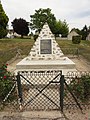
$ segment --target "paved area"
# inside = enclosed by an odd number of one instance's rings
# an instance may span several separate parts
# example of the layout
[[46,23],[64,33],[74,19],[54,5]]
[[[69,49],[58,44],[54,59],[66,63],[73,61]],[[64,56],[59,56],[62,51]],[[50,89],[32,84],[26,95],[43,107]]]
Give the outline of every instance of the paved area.
[[64,120],[66,119],[62,116],[64,115],[60,115],[62,114],[58,111],[27,111],[25,112],[18,112],[20,113],[15,112],[11,113],[13,112],[0,112],[0,120]]
[[76,109],[77,110],[73,109],[72,111],[70,110],[71,111],[67,110],[64,110],[64,114],[60,114],[62,113],[59,111],[31,111],[17,112],[7,112],[3,111],[5,112],[0,112],[0,120],[90,120],[90,110],[85,111],[83,114],[82,114],[80,110]]

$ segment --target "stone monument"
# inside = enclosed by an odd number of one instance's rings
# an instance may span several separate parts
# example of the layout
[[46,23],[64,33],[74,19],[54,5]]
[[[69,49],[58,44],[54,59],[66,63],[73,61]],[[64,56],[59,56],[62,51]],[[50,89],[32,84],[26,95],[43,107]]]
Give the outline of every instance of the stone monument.
[[19,62],[16,66],[16,72],[19,71],[31,71],[36,70],[34,71],[38,70],[36,71],[43,70],[62,70],[62,72],[64,75],[69,71],[73,71],[77,70],[75,68],[75,63],[72,61],[67,57],[65,57],[63,53],[55,40],[55,38],[50,29],[47,23],[45,23],[41,31],[32,48],[28,56]]

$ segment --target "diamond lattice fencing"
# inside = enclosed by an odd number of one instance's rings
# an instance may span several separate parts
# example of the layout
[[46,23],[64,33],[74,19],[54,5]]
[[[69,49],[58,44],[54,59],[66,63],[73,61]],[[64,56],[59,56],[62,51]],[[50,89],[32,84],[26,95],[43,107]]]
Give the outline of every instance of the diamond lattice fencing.
[[25,108],[23,109],[38,110],[43,110],[50,109],[48,110],[55,109],[60,109],[60,83],[61,71],[27,71],[29,72],[25,71],[23,72],[19,72],[19,79],[21,83],[20,83],[19,82],[19,87],[20,89],[20,84],[21,84],[21,88],[20,91],[21,89],[22,94],[20,94],[21,98],[21,102],[23,107]]
[[0,108],[4,108],[6,111],[7,107],[10,111],[10,109],[14,110],[18,110],[21,108],[24,110],[58,110],[63,112],[64,114],[65,112],[66,117],[74,120],[75,118],[74,116],[78,117],[75,119],[77,119],[77,120],[81,119],[80,116],[78,116],[78,112],[82,118],[82,115],[84,116],[83,119],[84,120],[85,114],[81,114],[82,113],[86,113],[90,108],[90,72],[68,72],[66,76],[63,76],[61,71],[57,70],[55,72],[55,70],[53,71],[20,71],[17,76],[13,76],[15,77],[11,83],[11,87],[7,94],[5,94],[4,99],[0,100],[1,104]]
[[13,80],[11,81],[9,80],[5,81],[1,81],[0,79],[0,86],[1,84],[3,88],[0,88],[0,110],[9,111],[7,110],[11,111],[15,111],[19,110],[19,106],[18,101],[19,97],[18,99],[17,86],[17,82]]
[[67,109],[75,109],[79,108],[80,110],[84,110],[90,107],[90,72],[85,72],[87,71],[82,72],[78,72],[74,71],[76,72],[68,72],[66,76],[65,76],[64,91],[64,108]]

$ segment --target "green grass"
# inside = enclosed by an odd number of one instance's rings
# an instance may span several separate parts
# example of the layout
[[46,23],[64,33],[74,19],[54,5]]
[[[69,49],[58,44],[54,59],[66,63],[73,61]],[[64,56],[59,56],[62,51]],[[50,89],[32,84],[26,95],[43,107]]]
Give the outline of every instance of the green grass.
[[64,54],[70,54],[68,52],[68,48],[71,49],[72,53],[74,49],[78,49],[79,51],[78,50],[80,56],[81,54],[89,63],[90,61],[90,41],[82,40],[80,44],[72,44],[72,41],[68,40],[57,40],[58,43],[62,50],[63,50]]
[[[0,65],[4,63],[5,63],[16,55],[18,49],[21,49],[21,54],[24,55],[28,55],[28,52],[29,54],[31,48],[33,45],[35,41],[31,39],[0,39]],[[58,44],[61,48],[63,50],[64,54],[69,54],[70,51],[72,52],[72,50],[78,48],[79,50],[79,54],[81,55],[89,61],[90,61],[90,41],[83,41],[85,40],[81,41],[82,42],[78,45],[79,44],[72,44],[72,41],[68,40],[56,40]],[[72,49],[69,51],[68,50],[68,49]]]
[[0,67],[2,63],[3,65],[5,63],[12,58],[17,54],[17,50],[20,49],[21,49],[21,54],[24,55],[28,55],[28,53],[29,53],[31,48],[34,43],[34,40],[28,39],[1,39],[0,42]]

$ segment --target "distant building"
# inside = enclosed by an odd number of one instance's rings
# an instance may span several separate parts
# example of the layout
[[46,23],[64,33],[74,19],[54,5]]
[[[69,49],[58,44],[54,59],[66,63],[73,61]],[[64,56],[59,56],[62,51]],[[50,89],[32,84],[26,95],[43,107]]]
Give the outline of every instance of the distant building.
[[72,40],[72,37],[75,36],[79,36],[79,34],[74,30],[72,30],[68,35],[68,37],[67,35],[68,40]]
[[13,36],[14,32],[13,29],[9,29],[8,31],[8,35],[7,33],[6,38],[14,38],[14,34]]
[[86,40],[90,40],[90,33],[89,33],[86,39]]
[[13,34],[15,38],[17,37],[21,37],[21,35],[20,35],[15,32],[13,33],[15,34]]
[[12,38],[21,37],[21,35],[20,35],[15,32],[14,31],[13,29],[9,29],[8,32],[7,36],[5,37],[8,38]]

